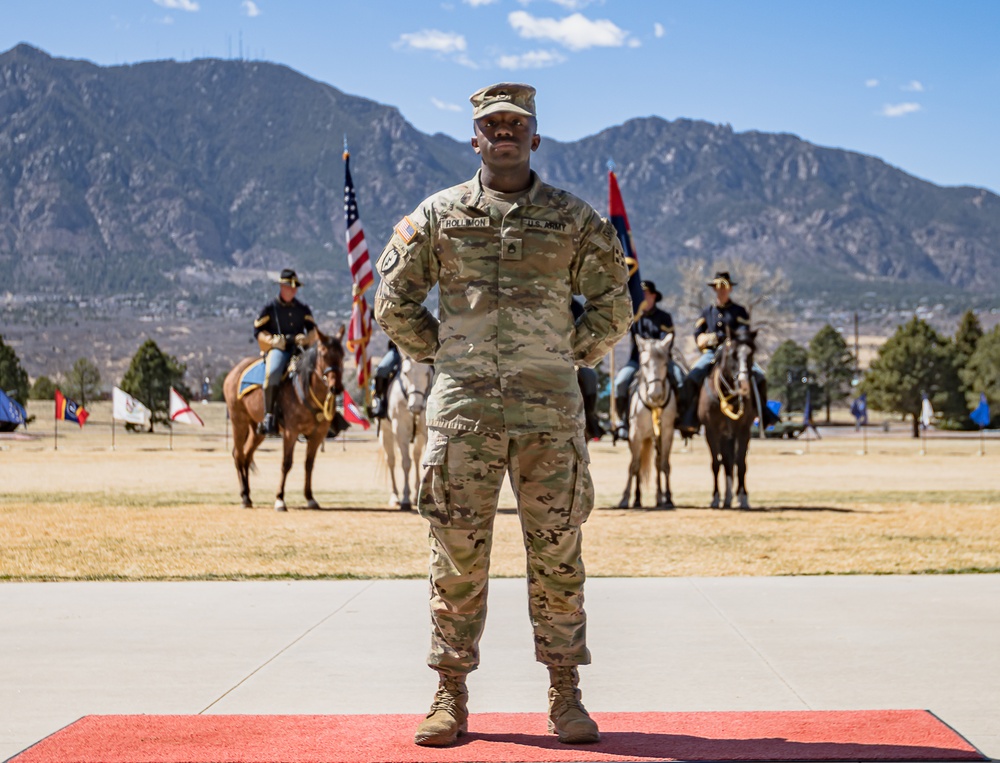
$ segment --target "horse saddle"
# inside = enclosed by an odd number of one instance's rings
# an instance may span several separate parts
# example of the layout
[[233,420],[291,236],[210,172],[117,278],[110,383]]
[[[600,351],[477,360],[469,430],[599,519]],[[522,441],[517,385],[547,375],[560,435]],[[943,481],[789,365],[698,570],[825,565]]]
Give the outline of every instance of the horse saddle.
[[[258,388],[262,388],[265,380],[265,359],[261,357],[249,365],[241,374],[239,378],[238,391],[238,398],[242,398],[247,394]],[[289,365],[282,377],[283,380],[293,375],[296,365],[297,356],[293,356]]]

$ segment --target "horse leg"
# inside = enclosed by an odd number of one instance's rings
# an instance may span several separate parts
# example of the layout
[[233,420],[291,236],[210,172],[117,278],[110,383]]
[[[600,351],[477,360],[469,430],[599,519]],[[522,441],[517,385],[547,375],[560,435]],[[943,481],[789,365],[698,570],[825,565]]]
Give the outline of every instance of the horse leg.
[[733,476],[735,441],[730,438],[723,443],[723,462],[726,484],[726,490],[723,504],[723,508],[729,509],[732,507],[733,491]]
[[399,500],[396,480],[395,475],[396,453],[396,439],[394,433],[395,426],[390,422],[384,422],[379,435],[381,442],[391,483],[391,491],[388,502],[390,508],[395,507],[399,505]]
[[252,508],[252,502],[250,498],[249,479],[249,462],[244,453],[248,432],[248,425],[244,420],[237,421],[236,417],[230,414],[234,443],[232,453],[240,487],[241,502],[244,508]]
[[670,463],[669,463],[674,431],[672,424],[667,428],[664,423],[661,432],[661,439],[659,471],[662,473],[664,485],[662,499],[658,502],[662,508],[669,509],[675,508],[672,499],[670,487]]
[[311,479],[317,452],[325,439],[327,428],[321,425],[316,427],[312,435],[308,438],[305,462],[305,474],[304,495],[307,501],[307,508],[317,510],[321,508],[320,504],[315,500],[312,491]]
[[282,471],[278,492],[277,491],[274,507],[276,511],[287,511],[287,506],[284,500],[284,496],[286,480],[293,463],[294,448],[297,436],[292,432],[290,428],[283,429],[283,448]]
[[736,460],[738,487],[737,498],[741,509],[750,509],[750,506],[745,481],[747,469],[747,457],[749,438],[745,440],[741,439],[738,448]]
[[713,491],[712,500],[710,507],[715,509],[720,507],[720,496],[718,482],[718,476],[721,463],[721,454],[719,451],[719,444],[715,442],[710,441],[711,456],[712,460],[713,484]]

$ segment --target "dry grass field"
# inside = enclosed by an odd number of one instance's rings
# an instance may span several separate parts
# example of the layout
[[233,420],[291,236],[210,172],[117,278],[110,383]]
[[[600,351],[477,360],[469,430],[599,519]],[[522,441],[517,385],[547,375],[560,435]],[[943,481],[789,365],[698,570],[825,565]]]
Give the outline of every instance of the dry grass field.
[[[33,409],[40,419],[29,429],[32,439],[0,439],[0,580],[126,580],[300,577],[424,577],[427,563],[426,525],[418,515],[387,508],[388,484],[373,434],[356,433],[346,441],[329,441],[318,459],[313,483],[323,510],[303,509],[301,451],[288,483],[288,513],[271,510],[281,461],[278,441],[268,441],[259,452],[252,488],[257,509],[241,509],[221,404],[196,407],[206,421],[205,430],[178,425],[173,433],[128,433],[118,424],[113,451],[109,404],[96,404],[85,429],[60,421],[58,450],[54,449],[50,404]],[[892,433],[869,433],[865,455],[861,436],[848,429],[828,430],[820,441],[753,441],[748,482],[753,511],[708,510],[711,489],[708,450],[700,437],[686,450],[675,440],[673,490],[679,510],[617,510],[628,460],[627,448],[593,443],[591,460],[599,505],[586,526],[584,547],[590,576],[680,576],[1000,572],[1000,439],[987,439],[983,457],[977,435],[932,436],[923,448],[900,423]],[[496,527],[493,575],[523,575],[523,552],[512,494],[505,486]]]

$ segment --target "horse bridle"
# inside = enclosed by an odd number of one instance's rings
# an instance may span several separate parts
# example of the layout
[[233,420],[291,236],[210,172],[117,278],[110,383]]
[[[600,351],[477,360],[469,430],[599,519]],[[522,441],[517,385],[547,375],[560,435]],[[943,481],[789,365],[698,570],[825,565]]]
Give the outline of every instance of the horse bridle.
[[426,400],[429,394],[430,389],[430,385],[429,383],[427,389],[422,390],[415,387],[408,388],[406,384],[406,377],[401,371],[397,378],[397,382],[398,382],[406,400],[408,401],[410,394],[419,395],[424,399],[426,408]]
[[[309,383],[309,396],[311,401],[318,409],[315,413],[317,422],[322,421],[332,422],[335,414],[335,407],[337,392],[335,388],[341,372],[331,364],[320,371],[317,367],[313,369],[313,376],[317,376],[326,383],[327,393],[324,400],[320,401],[313,391],[313,385]],[[327,377],[334,374],[334,383],[327,382]],[[317,348],[317,356],[319,351]]]
[[[739,384],[742,379],[747,377],[748,371],[737,368],[737,376],[730,382],[725,373],[725,367],[733,342],[732,338],[727,338],[719,351],[719,356],[716,360],[716,371],[713,375],[715,390],[720,402],[720,410],[729,419],[736,421],[743,417],[745,406],[745,400],[739,389]],[[731,401],[734,397],[738,398],[738,408],[733,408]]]

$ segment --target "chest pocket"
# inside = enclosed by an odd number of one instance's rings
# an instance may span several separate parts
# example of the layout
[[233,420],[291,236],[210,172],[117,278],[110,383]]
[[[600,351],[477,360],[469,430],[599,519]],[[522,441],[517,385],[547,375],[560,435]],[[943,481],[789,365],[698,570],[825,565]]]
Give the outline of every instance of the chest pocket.
[[530,207],[525,210],[520,222],[520,236],[525,264],[539,273],[568,273],[571,267],[578,233],[572,223],[554,213],[552,209]]
[[481,275],[481,268],[476,265],[496,259],[495,245],[498,241],[498,231],[488,217],[468,217],[466,218],[445,218],[438,221],[437,234],[435,241],[435,254],[440,264],[441,273],[454,281],[467,282],[478,279]]

